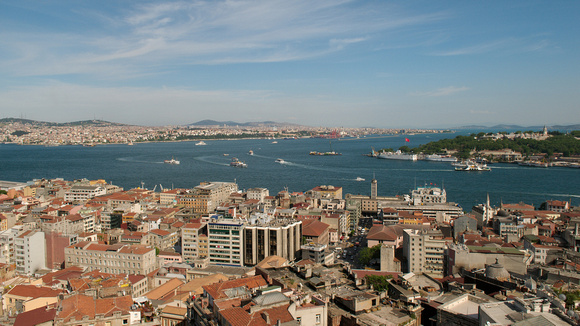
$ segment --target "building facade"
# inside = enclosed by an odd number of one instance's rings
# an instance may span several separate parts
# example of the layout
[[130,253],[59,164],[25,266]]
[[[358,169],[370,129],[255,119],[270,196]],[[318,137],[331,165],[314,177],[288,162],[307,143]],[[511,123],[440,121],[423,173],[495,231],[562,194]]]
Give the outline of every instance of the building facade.
[[76,266],[86,267],[88,271],[99,269],[101,272],[118,274],[121,273],[130,274],[145,275],[151,272],[157,268],[156,254],[155,249],[147,246],[139,245],[129,245],[125,244],[107,245],[101,244],[94,242],[80,242],[65,248],[65,267]]

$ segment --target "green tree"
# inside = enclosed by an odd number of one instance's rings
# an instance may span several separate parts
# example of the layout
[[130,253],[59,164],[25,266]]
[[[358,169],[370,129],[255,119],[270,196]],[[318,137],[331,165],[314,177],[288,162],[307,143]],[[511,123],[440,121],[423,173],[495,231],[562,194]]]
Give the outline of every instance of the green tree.
[[368,247],[363,248],[359,253],[359,257],[358,257],[360,265],[368,265],[371,260],[375,258],[380,258],[380,249],[381,245],[379,244],[375,246],[370,248]]
[[378,275],[366,275],[365,278],[368,285],[372,285],[374,290],[380,292],[387,291],[388,289],[389,283],[389,279],[393,277],[389,275],[388,276]]

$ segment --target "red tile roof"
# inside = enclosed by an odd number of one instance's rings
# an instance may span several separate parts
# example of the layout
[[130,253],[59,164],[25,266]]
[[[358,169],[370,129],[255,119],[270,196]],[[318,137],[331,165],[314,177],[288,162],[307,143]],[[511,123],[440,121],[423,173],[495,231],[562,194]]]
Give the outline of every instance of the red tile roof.
[[13,326],[33,326],[48,322],[54,320],[57,312],[54,305],[50,305],[48,306],[42,307],[21,313],[17,315]]
[[83,316],[88,316],[90,320],[95,319],[95,316],[101,314],[107,317],[111,316],[118,311],[122,312],[122,314],[127,315],[133,303],[131,296],[125,296],[113,298],[95,299],[91,296],[79,295],[75,295],[61,301],[59,305],[61,309],[61,311],[57,313],[56,319],[63,319],[66,323],[73,317],[77,320],[82,320]]
[[224,282],[217,283],[205,286],[202,287],[206,292],[212,296],[214,300],[225,298],[227,297],[223,291],[232,288],[242,287],[246,287],[249,289],[255,289],[267,286],[267,283],[261,275],[250,277],[237,279]]
[[56,297],[63,292],[60,290],[54,290],[49,287],[44,287],[33,285],[17,285],[6,294],[28,298],[52,297]]
[[321,222],[317,220],[310,220],[310,222],[304,222],[303,227],[303,235],[308,236],[317,237],[321,236],[324,232],[328,230],[330,227],[328,224]]

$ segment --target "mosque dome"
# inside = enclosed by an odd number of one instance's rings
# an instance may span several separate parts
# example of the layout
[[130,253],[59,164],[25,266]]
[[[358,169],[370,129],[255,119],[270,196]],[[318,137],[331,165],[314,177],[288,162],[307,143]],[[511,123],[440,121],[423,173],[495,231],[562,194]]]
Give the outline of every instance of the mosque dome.
[[499,263],[497,258],[496,257],[496,262],[493,264],[488,265],[486,268],[486,275],[489,279],[490,278],[502,281],[509,280],[510,276],[509,272]]

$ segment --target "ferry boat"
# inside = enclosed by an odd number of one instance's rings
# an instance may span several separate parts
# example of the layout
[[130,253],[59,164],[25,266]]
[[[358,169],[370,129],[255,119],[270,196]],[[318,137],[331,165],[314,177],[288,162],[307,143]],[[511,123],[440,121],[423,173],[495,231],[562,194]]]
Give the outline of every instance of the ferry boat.
[[253,150],[251,150],[247,153],[250,155],[254,155],[254,154]]
[[274,162],[281,164],[285,164],[286,162],[286,161],[280,158],[279,158]]
[[456,166],[455,171],[491,171],[491,167],[490,169],[486,164],[479,164],[474,162],[472,162],[466,165],[466,167],[457,167]]
[[433,154],[431,155],[427,155],[423,158],[428,161],[443,162],[457,162],[457,158],[450,155]]
[[180,161],[176,160],[172,157],[172,159],[170,160],[164,160],[164,163],[168,164],[179,165],[180,163]]
[[413,161],[417,161],[418,157],[417,154],[411,154],[403,153],[399,150],[395,151],[397,152],[384,152],[380,153],[377,157],[381,159],[405,160]]
[[238,160],[238,159],[234,157],[230,163],[230,166],[234,167],[247,168],[247,164]]
[[197,146],[207,145],[204,141],[200,141],[195,144]]
[[365,179],[361,177],[358,177],[354,180],[359,181],[365,181]]

